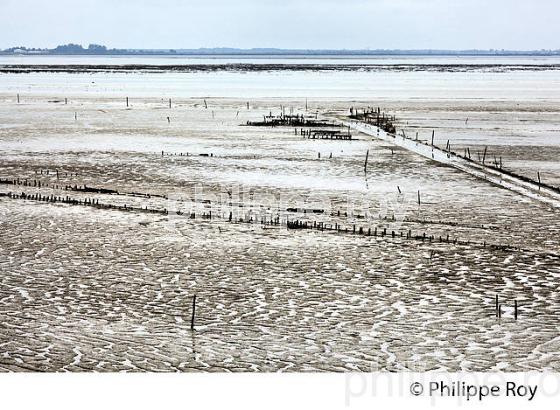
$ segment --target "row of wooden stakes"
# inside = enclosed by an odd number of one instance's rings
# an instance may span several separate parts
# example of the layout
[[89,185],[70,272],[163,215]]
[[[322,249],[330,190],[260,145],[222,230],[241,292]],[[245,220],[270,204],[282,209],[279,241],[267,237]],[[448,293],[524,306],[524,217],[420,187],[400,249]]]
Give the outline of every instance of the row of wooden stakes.
[[[412,230],[397,232],[393,230],[389,232],[386,227],[382,230],[361,227],[354,224],[350,227],[339,224],[327,224],[323,222],[298,220],[292,220],[278,216],[268,218],[255,216],[250,213],[234,218],[233,211],[229,211],[229,216],[212,214],[211,210],[198,214],[203,219],[225,219],[229,222],[238,223],[258,223],[262,225],[279,226],[285,226],[290,230],[311,230],[332,232],[366,236],[400,238],[425,242],[451,243],[458,245],[469,245],[487,247],[499,250],[513,250],[518,249],[507,245],[500,245],[481,243],[470,241],[462,241],[456,238],[452,239],[448,235],[436,237],[425,233],[413,235]],[[10,193],[0,193],[0,196],[16,199],[31,200],[52,203],[61,203],[71,205],[89,206],[100,209],[106,209],[166,215],[170,214],[169,209],[150,209],[146,207],[134,207],[126,204],[122,205],[104,204],[93,198],[77,199],[66,196],[46,195],[8,192]],[[172,214],[188,217],[192,220],[198,218],[196,212],[184,213],[180,211],[171,211]]]

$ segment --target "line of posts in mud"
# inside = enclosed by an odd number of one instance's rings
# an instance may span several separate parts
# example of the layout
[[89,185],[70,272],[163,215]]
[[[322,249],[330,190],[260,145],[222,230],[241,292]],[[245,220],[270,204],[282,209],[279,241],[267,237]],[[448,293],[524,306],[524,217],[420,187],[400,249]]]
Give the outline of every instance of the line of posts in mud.
[[[184,213],[180,211],[171,211],[171,214],[195,219],[199,217],[205,220],[221,219],[231,223],[240,223],[259,224],[265,226],[285,226],[290,230],[311,230],[323,232],[333,232],[341,234],[347,234],[386,238],[398,238],[433,243],[447,243],[459,245],[469,245],[486,247],[499,250],[514,250],[518,248],[505,245],[494,245],[467,240],[463,242],[457,238],[451,239],[449,235],[436,237],[425,232],[421,234],[414,234],[410,228],[407,232],[393,230],[389,232],[386,228],[381,229],[369,227],[365,228],[356,225],[346,226],[336,223],[327,224],[323,222],[311,221],[296,219],[283,218],[278,215],[269,217],[254,215],[250,212],[239,217],[232,212],[217,214],[210,211],[197,213],[193,212]],[[144,207],[137,207],[126,205],[117,205],[100,203],[98,199],[92,198],[76,199],[68,196],[50,195],[43,195],[39,193],[28,194],[24,192],[18,193],[0,193],[0,196],[16,199],[29,200],[51,203],[60,203],[70,205],[88,206],[100,209],[117,210],[131,212],[136,212],[165,215],[170,215],[170,210]]]
[[[129,97],[127,95],[124,100],[125,101],[125,105],[128,109],[131,106]],[[48,102],[60,102],[64,101],[64,105],[68,105],[68,98],[66,97],[65,96],[64,100],[52,100]],[[19,104],[21,103],[21,98],[19,93],[17,93],[16,96],[16,103]],[[167,104],[168,108],[172,109],[172,99],[168,98]],[[204,101],[205,108],[208,108],[208,106],[205,98]],[[247,109],[249,109],[249,102],[247,102]],[[164,101],[164,99],[161,100]]]
[[[125,104],[126,108],[130,108],[131,106],[129,97],[127,96],[125,99]],[[172,109],[173,106],[171,97],[168,100],[168,109]],[[21,100],[19,92],[16,96],[16,100],[17,104],[20,104]],[[203,102],[205,109],[208,109],[208,105],[206,99],[203,99]],[[74,120],[77,121],[78,119],[78,112],[74,112]],[[68,99],[66,96],[64,99],[64,104],[67,105],[68,103]],[[171,123],[171,117],[167,116],[166,119],[168,123]],[[250,108],[250,104],[247,100],[246,105],[248,111]],[[62,102],[62,100],[54,100],[48,102]],[[212,111],[212,118],[214,118],[214,111]],[[239,116],[239,110],[236,115]],[[162,103],[164,100],[162,97]],[[307,106],[307,100],[306,102],[306,108]]]
[[[124,103],[127,108],[130,108],[132,105],[129,97],[125,95],[124,99]],[[169,109],[173,108],[173,103],[172,98],[168,98],[166,105]],[[68,99],[66,96],[63,100],[52,100],[49,102],[60,102],[64,101],[64,105],[68,105]],[[22,99],[18,92],[16,95],[16,104],[20,104]],[[205,109],[208,109],[208,104],[206,99],[202,99],[203,103]],[[247,111],[252,107],[249,101],[245,103]],[[164,102],[166,98],[162,98],[161,101]],[[306,101],[306,112],[307,110],[307,99]],[[317,117],[318,113],[314,116]],[[283,113],[283,109],[281,105],[281,107]]]
[[[6,179],[0,178],[0,185],[9,185],[31,187],[53,189],[86,193],[92,193],[144,198],[152,198],[169,199],[166,194],[133,192],[97,187],[92,187],[87,185],[69,184],[63,185],[43,183],[39,180],[30,180],[20,177],[12,179],[8,178]],[[287,207],[282,210],[288,213],[296,213],[322,215],[326,215],[325,209],[295,207]],[[246,207],[243,203],[231,201],[225,202],[220,201],[216,202],[204,199],[190,200],[190,202],[196,202],[210,206],[213,204],[220,206],[234,207],[241,208]],[[330,217],[350,217],[357,220],[366,219],[366,215],[354,212],[342,211],[330,211]],[[442,223],[441,221],[415,220],[405,219],[405,222],[432,223]],[[383,220],[393,222],[397,221],[394,214],[393,215],[384,217]],[[417,195],[418,206],[421,204],[420,190]],[[257,208],[270,208],[258,204]],[[397,186],[398,192],[402,194],[401,187]],[[469,227],[484,228],[483,226],[476,226],[472,225]]]
[[[53,184],[49,184],[36,179],[28,179],[26,178],[22,179],[18,178],[12,179],[8,179],[0,178],[0,185],[9,185],[29,187],[38,188],[49,188],[58,190],[95,193],[106,194],[118,194],[118,191],[110,189],[98,188],[91,188],[86,185],[68,184],[63,185]],[[57,171],[57,180],[59,179]],[[44,174],[48,176],[48,173]]]

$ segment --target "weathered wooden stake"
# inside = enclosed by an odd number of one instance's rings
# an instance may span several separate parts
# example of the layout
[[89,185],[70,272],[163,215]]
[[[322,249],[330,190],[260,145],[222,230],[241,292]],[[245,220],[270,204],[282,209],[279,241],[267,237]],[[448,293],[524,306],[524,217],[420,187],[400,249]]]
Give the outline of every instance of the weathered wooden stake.
[[418,205],[421,205],[421,201],[420,190],[418,190]]
[[495,305],[496,317],[498,317],[499,305],[499,298],[498,294],[496,294],[495,299]]
[[129,99],[130,98],[126,97],[126,107],[129,107]]
[[541,172],[537,171],[538,181],[539,187],[539,191],[540,189],[541,181],[540,174],[540,173]]
[[518,304],[516,299],[514,302],[514,317],[516,321],[518,318]]
[[19,105],[20,101],[20,96],[18,92],[17,97],[17,102]]
[[366,153],[366,156],[364,166],[364,173],[367,173],[367,165],[369,154],[369,148]]
[[192,309],[191,326],[191,330],[194,330],[195,313],[196,303],[196,295],[193,296]]

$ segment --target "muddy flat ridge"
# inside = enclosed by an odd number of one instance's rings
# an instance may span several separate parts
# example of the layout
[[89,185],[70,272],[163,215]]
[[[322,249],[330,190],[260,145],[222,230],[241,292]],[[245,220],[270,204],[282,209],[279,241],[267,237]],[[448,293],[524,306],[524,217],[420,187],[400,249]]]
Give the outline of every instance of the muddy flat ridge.
[[510,65],[496,64],[357,64],[255,64],[232,63],[234,64],[198,64],[176,65],[154,65],[142,64],[104,65],[100,64],[90,65],[53,65],[43,64],[39,65],[9,64],[0,65],[0,73],[52,72],[50,73],[65,72],[88,73],[86,72],[153,72],[215,72],[228,71],[232,72],[307,71],[319,71],[323,72],[334,71],[397,72],[498,72],[541,71],[560,70],[560,64],[514,64]]

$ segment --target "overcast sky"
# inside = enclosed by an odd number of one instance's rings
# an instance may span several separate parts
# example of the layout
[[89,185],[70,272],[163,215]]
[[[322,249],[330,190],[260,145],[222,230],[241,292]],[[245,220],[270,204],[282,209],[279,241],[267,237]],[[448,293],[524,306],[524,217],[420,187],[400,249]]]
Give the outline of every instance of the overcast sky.
[[118,48],[136,48],[261,47],[339,49],[387,48],[410,49],[430,48],[435,49],[542,49],[560,49],[560,0],[282,0],[182,0],[0,0],[0,48],[15,46],[50,47],[71,42],[82,44],[96,43]]

